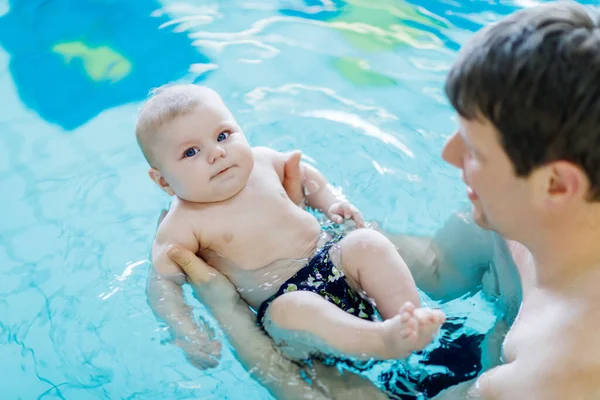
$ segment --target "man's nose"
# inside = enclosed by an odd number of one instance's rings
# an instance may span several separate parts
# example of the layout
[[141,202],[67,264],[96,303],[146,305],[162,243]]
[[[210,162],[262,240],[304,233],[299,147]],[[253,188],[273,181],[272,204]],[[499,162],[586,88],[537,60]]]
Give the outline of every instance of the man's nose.
[[458,133],[454,133],[448,140],[445,145],[442,151],[442,157],[445,161],[454,166],[461,169],[463,168],[463,162],[464,144],[461,137]]

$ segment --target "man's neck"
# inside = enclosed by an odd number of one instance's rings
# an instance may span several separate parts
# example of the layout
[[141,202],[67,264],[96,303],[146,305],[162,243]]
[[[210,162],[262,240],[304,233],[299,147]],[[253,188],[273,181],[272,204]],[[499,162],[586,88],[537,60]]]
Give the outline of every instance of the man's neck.
[[561,287],[571,284],[575,278],[587,275],[591,271],[600,271],[600,218],[597,224],[589,220],[573,219],[543,233],[526,245],[533,255],[537,280],[536,281],[538,287]]

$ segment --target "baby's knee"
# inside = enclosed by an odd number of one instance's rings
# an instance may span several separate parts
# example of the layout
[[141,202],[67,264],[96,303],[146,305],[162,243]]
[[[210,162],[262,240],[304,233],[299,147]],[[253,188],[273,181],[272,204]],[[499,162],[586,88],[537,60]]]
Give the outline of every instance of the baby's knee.
[[387,252],[396,251],[396,249],[392,243],[382,234],[372,229],[359,229],[348,235],[344,240],[348,240],[346,244],[342,246],[342,250],[343,256],[352,258],[373,257],[380,256]]

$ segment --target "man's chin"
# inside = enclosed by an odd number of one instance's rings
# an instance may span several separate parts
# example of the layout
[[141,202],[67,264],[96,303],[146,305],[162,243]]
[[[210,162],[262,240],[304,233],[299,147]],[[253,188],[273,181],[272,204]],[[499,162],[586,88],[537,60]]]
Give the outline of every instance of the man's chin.
[[472,214],[474,222],[480,227],[487,230],[493,230],[486,216],[485,215],[477,206],[473,205],[472,208]]

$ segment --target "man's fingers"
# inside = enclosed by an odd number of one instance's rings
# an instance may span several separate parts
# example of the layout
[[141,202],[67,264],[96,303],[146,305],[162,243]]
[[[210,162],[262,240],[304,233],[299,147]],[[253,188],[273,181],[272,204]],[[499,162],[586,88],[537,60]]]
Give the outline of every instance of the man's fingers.
[[181,248],[182,247],[172,245],[168,247],[167,254],[170,259],[180,266],[186,273],[189,268],[190,270],[190,264],[193,264],[193,259],[187,254],[186,250]]
[[304,199],[304,194],[302,186],[302,172],[300,162],[302,153],[299,151],[293,151],[289,156],[284,165],[284,171],[283,186],[291,200],[296,204],[301,204]]
[[195,366],[201,369],[205,369],[217,367],[220,361],[221,345],[220,343],[215,341],[213,342],[201,343],[197,341],[181,340],[176,340],[175,343],[183,350],[186,355],[186,358]]
[[296,150],[296,151],[291,152],[289,157],[285,164],[286,173],[287,172],[289,172],[291,176],[292,176],[296,175],[300,173],[300,163],[302,154],[300,151]]
[[167,254],[171,260],[177,264],[184,272],[192,283],[197,284],[207,283],[211,280],[210,267],[193,253],[188,249],[173,245],[167,250]]

